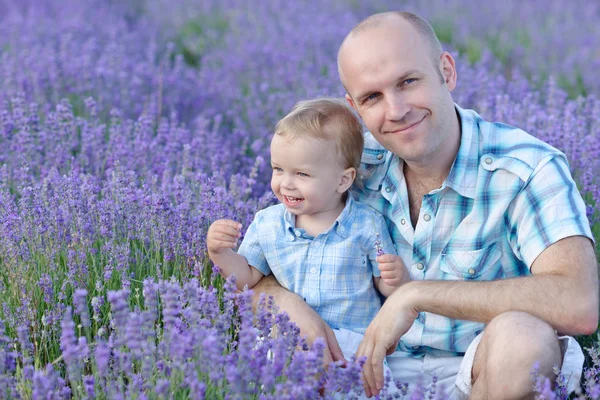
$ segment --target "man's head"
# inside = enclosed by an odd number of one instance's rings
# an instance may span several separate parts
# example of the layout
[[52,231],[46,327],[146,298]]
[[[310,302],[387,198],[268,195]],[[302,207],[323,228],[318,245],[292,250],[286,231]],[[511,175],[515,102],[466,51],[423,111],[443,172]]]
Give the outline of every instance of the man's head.
[[343,41],[338,54],[338,68],[342,82],[347,92],[346,99],[359,114],[367,127],[380,143],[409,163],[426,164],[438,158],[449,158],[448,149],[453,149],[460,134],[453,123],[456,119],[453,100],[450,94],[456,84],[456,73],[454,61],[450,54],[442,51],[441,46],[430,25],[416,14],[391,12],[371,16],[357,25]]
[[[415,31],[420,35],[428,46],[432,64],[437,71],[440,56],[443,52],[441,44],[430,24],[426,20],[415,14],[407,12],[386,12],[372,15],[366,18],[353,28],[351,32],[347,35],[339,49],[338,56],[338,71],[343,84],[345,85],[343,75],[339,61],[340,54],[346,41],[353,37],[357,36],[381,25],[389,19],[401,19],[410,24]],[[440,79],[443,83],[444,78],[440,73]]]
[[271,162],[273,170],[271,181],[271,187],[276,196],[293,215],[311,215],[316,218],[326,215],[334,210],[341,211],[347,191],[355,180],[363,148],[362,126],[357,118],[343,100],[333,99],[317,99],[297,103],[293,110],[277,124],[276,131],[271,143]]

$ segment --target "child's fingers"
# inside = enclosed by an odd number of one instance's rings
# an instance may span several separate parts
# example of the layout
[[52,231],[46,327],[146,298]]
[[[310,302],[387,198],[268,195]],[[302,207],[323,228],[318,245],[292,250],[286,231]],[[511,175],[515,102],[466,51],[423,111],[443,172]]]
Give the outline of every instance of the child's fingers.
[[229,223],[223,224],[216,224],[215,222],[209,231],[210,236],[216,238],[223,240],[227,237],[233,238],[237,238],[241,237],[241,233],[237,226],[242,226],[237,223],[234,223],[238,225],[227,224]]
[[395,271],[381,271],[381,278],[385,280],[387,284],[387,280],[395,279],[399,278],[399,274]]
[[212,240],[214,241],[211,241],[210,247],[214,249],[222,249],[231,248],[231,249],[235,248],[237,243],[236,242],[226,241]]
[[376,261],[379,263],[391,263],[396,262],[401,259],[400,258],[398,255],[392,254],[382,254],[384,255],[377,256]]
[[384,263],[379,263],[378,267],[380,271],[398,271],[403,269],[404,268],[402,264],[397,262],[386,262]]
[[239,237],[238,233],[234,232],[222,232],[218,230],[213,230],[208,233],[207,238],[208,241],[222,241],[232,243],[237,243]]
[[242,227],[241,223],[232,220],[222,219],[218,220],[213,223],[214,225],[231,227],[232,228],[239,231]]
[[390,280],[384,280],[385,285],[392,287],[399,287],[401,283],[401,280],[399,279],[394,279]]
[[238,240],[238,238],[227,234],[214,234],[210,239],[215,242],[221,242],[228,243],[237,244]]

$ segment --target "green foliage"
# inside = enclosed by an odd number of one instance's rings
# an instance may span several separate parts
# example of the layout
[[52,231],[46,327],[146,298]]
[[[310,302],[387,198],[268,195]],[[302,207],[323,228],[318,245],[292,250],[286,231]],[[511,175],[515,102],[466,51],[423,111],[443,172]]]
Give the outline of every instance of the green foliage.
[[186,64],[193,67],[199,68],[202,62],[202,58],[206,51],[210,48],[218,46],[229,29],[229,22],[225,15],[218,13],[203,15],[188,21],[184,24],[174,39],[175,46],[175,53],[172,57],[176,54],[181,54]]
[[458,43],[454,43],[454,25],[451,20],[434,20],[429,22],[430,23],[436,34],[441,43],[447,43],[452,45],[456,45]]

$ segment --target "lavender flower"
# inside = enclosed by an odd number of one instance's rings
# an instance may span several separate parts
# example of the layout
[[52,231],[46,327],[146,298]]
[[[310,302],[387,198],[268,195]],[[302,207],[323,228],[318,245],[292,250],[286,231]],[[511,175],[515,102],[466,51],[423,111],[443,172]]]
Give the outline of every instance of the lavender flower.
[[[217,218],[233,218],[248,226],[255,212],[274,201],[269,186],[268,145],[275,123],[299,99],[321,95],[340,96],[345,92],[338,79],[335,56],[340,40],[361,17],[395,3],[387,0],[378,5],[313,0],[283,8],[275,2],[230,2],[182,0],[166,7],[164,0],[147,0],[141,10],[137,2],[67,1],[0,2],[0,246],[3,276],[0,292],[4,324],[0,329],[0,397],[22,397],[21,388],[31,387],[33,398],[96,397],[126,398],[131,392],[152,398],[154,383],[168,381],[167,395],[215,396],[315,397],[314,387],[329,385],[330,391],[347,389],[353,386],[355,370],[330,369],[317,383],[309,376],[318,364],[321,348],[306,346],[288,317],[277,314],[272,302],[264,298],[255,316],[251,316],[249,294],[239,295],[231,281],[223,281],[206,257],[206,227]],[[598,38],[592,34],[599,8],[597,2],[498,2],[480,7],[463,7],[467,0],[408,1],[403,6],[429,19],[447,48],[457,57],[461,82],[452,95],[459,105],[476,109],[483,117],[520,126],[565,153],[585,201],[587,215],[596,234],[600,217],[600,83],[592,78],[598,69]],[[580,396],[599,397],[598,364],[585,370]],[[415,388],[414,398],[439,396],[442,389],[433,383]],[[77,337],[71,310],[78,313],[86,338]],[[559,376],[553,393],[560,398],[566,397],[564,379]],[[374,248],[383,255],[379,234]],[[408,386],[399,385],[401,393],[409,397]],[[228,393],[230,379],[240,383]],[[547,382],[540,382],[540,391],[549,390]],[[24,367],[17,380],[17,364]],[[143,299],[134,295],[142,289]]]
[[91,326],[86,298],[87,296],[87,290],[83,289],[77,289],[74,294],[73,303],[81,319],[81,323],[83,327],[88,328]]
[[374,245],[376,250],[376,254],[377,256],[381,256],[385,254],[382,246],[381,239],[381,235],[378,233],[376,233],[376,237]]

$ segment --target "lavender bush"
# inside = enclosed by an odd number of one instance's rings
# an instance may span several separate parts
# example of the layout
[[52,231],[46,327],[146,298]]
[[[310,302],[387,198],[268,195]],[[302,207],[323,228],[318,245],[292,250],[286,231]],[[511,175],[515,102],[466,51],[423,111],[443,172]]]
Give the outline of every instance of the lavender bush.
[[[321,372],[324,343],[319,340],[309,347],[299,336],[298,329],[285,314],[275,314],[272,302],[261,301],[255,317],[252,311],[252,292],[237,293],[233,278],[228,281],[220,294],[211,286],[204,288],[194,279],[182,286],[172,280],[155,283],[146,278],[141,292],[132,293],[129,289],[108,292],[110,316],[94,334],[90,328],[88,310],[80,306],[76,307],[77,317],[69,306],[61,319],[60,347],[62,354],[58,359],[42,368],[34,370],[31,354],[31,342],[26,329],[19,330],[19,352],[11,351],[5,338],[0,349],[4,367],[0,372],[0,378],[4,383],[2,397],[42,399],[75,398],[79,399],[132,398],[288,399],[334,398],[335,392],[353,393],[359,391],[361,363],[351,363],[344,368],[332,363],[326,372]],[[85,299],[85,290],[77,294]],[[129,302],[136,304],[130,309]]]
[[[600,62],[598,24],[600,9],[594,2],[510,1],[473,8],[465,0],[362,3],[342,0],[292,2],[228,0],[224,1],[100,0],[0,0],[0,332],[2,397],[35,398],[51,393],[50,398],[193,397],[202,393],[208,398],[295,395],[306,385],[315,397],[321,384],[330,394],[357,384],[356,370],[331,367],[328,383],[315,371],[321,359],[319,343],[304,353],[291,354],[301,341],[288,321],[268,307],[251,321],[246,294],[233,294],[212,278],[212,268],[205,252],[205,231],[216,218],[233,218],[248,226],[255,212],[274,201],[269,190],[268,145],[275,122],[300,99],[322,95],[343,96],[335,60],[338,44],[353,25],[370,13],[400,7],[429,17],[445,45],[458,59],[459,86],[453,95],[460,106],[477,109],[485,118],[519,126],[565,152],[588,207],[588,213],[597,242],[600,237],[600,106],[598,82],[592,79]],[[598,370],[597,355],[591,355],[582,392],[597,399]],[[430,385],[414,388],[412,398],[443,396]],[[550,384],[534,379],[538,392],[550,396]],[[250,367],[259,359],[278,373]],[[284,336],[268,337],[273,324]],[[588,337],[580,342],[595,349]],[[558,384],[553,395],[562,398]]]

